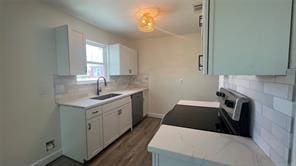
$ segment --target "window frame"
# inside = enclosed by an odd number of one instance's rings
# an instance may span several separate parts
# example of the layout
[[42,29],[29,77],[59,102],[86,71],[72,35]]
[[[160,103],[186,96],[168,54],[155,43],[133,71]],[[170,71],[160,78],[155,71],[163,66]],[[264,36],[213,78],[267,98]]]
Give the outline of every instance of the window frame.
[[[86,40],[86,44],[85,44],[86,46],[89,45],[102,48],[103,50],[103,63],[98,62],[90,61],[87,60],[87,57],[86,58],[86,65],[91,64],[102,65],[104,66],[105,74],[104,72],[106,80],[109,81],[109,77],[108,64],[109,64],[108,59],[108,45],[104,44],[89,40]],[[79,84],[93,84],[97,83],[97,80],[79,80],[78,77],[80,75],[77,75],[76,78],[76,83]],[[87,56],[87,52],[86,55]]]

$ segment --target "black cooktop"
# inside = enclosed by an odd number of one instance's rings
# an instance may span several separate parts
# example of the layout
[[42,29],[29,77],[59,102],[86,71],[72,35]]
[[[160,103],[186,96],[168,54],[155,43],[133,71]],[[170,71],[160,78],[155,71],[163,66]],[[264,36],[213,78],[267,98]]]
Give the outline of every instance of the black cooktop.
[[175,105],[175,106],[172,110],[167,113],[163,119],[162,124],[188,128],[202,130],[217,132],[222,133],[231,134],[230,130],[227,128],[225,123],[221,117],[219,111],[220,113],[220,108],[199,107],[195,106]]

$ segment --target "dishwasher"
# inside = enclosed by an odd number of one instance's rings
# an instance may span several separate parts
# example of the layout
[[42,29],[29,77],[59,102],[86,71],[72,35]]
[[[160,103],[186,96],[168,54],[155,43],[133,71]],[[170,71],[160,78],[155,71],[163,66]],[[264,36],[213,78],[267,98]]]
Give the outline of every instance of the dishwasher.
[[138,92],[140,93],[137,93],[131,96],[132,102],[132,120],[133,126],[137,125],[143,118],[143,103],[144,99],[143,96],[143,92]]

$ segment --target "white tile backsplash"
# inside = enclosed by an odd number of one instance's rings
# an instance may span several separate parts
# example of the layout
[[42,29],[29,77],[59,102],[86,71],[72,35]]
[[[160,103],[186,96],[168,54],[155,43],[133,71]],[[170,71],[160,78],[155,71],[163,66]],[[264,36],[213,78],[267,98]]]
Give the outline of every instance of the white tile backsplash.
[[288,131],[291,131],[291,126],[292,118],[283,114],[280,112],[274,110],[266,106],[263,106],[263,116],[270,120],[274,123],[278,125]]
[[274,97],[273,104],[274,109],[291,117],[293,116],[293,102],[291,101],[286,100],[276,97]]
[[[89,84],[85,84],[77,83],[76,78],[75,76],[55,76],[54,82],[56,103],[63,102],[64,102],[73,100],[89,96],[93,96],[96,95],[96,83]],[[139,87],[148,88],[149,84],[149,76],[145,74],[141,74],[137,76],[122,76],[110,77],[110,81],[107,83],[107,87],[103,86],[102,87],[102,93],[109,93],[107,92],[122,90],[130,88],[137,88]]]
[[295,92],[296,70],[288,70],[288,76],[219,76],[219,86],[232,89],[244,94],[252,99],[252,111],[251,120],[252,138],[274,162],[277,166],[286,166],[290,164],[291,159],[291,155],[293,134],[292,127],[295,116],[293,110],[295,110]]
[[289,99],[289,92],[290,88],[289,85],[273,83],[264,83],[264,93],[279,97],[286,99]]

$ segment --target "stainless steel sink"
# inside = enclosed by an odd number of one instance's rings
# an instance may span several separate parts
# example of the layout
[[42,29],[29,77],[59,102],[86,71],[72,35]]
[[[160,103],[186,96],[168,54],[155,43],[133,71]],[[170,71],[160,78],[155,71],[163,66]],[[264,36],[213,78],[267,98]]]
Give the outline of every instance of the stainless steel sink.
[[99,100],[104,100],[115,97],[120,95],[122,94],[117,94],[112,93],[108,94],[96,97],[90,99]]

